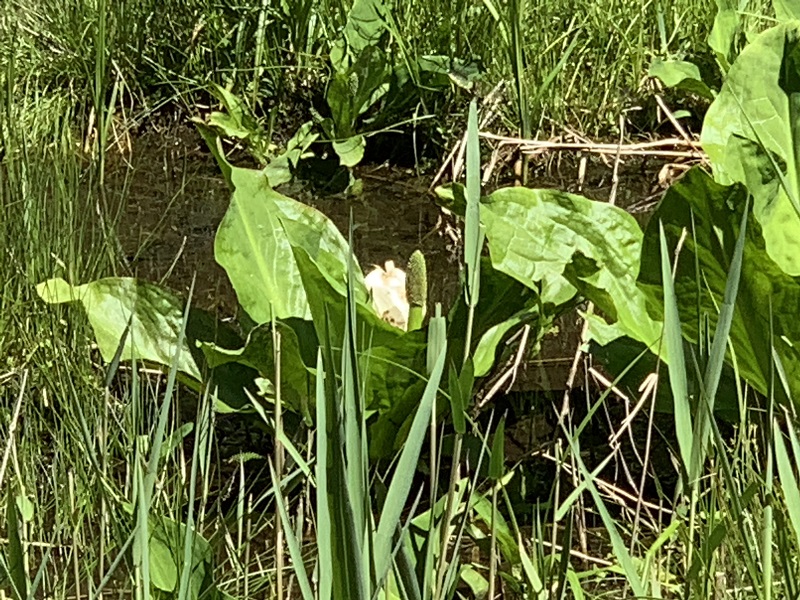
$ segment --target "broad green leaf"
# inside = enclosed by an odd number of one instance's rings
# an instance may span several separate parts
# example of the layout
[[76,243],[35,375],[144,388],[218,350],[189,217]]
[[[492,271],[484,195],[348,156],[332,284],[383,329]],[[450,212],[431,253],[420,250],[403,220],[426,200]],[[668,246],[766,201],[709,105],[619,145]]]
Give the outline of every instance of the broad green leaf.
[[342,166],[353,167],[363,159],[366,138],[356,134],[356,120],[388,92],[391,70],[385,51],[376,44],[384,31],[381,14],[385,3],[377,0],[357,0],[353,6],[342,38],[335,45],[330,55],[334,68],[326,93],[326,100],[331,112],[332,131],[328,132],[333,141],[333,146]]
[[[107,363],[113,359],[124,334],[126,339],[121,356],[123,360],[143,360],[167,366],[172,364],[176,351],[183,318],[183,301],[172,293],[156,285],[130,278],[106,278],[82,285],[73,286],[58,277],[37,285],[37,292],[45,302],[56,304],[78,301],[82,304],[94,332],[98,347],[103,358]],[[180,371],[198,380],[201,376],[189,345],[185,342],[176,365]]]
[[21,494],[21,493],[16,496],[16,501],[19,517],[23,523],[29,523],[33,518],[35,509],[34,504],[26,494]]
[[386,54],[380,46],[371,46],[362,51],[347,73],[351,109],[354,117],[361,115],[382,98],[389,88],[388,81],[391,75],[391,71]]
[[[505,517],[499,513],[495,513],[494,533],[497,537],[498,546],[502,555],[509,564],[516,565],[520,564],[520,549],[518,544]],[[483,521],[487,529],[491,530],[492,526],[492,518],[493,514],[490,494],[484,495],[476,495],[471,498],[470,508],[475,511],[476,517]],[[498,481],[493,484],[498,485]]]
[[332,75],[326,94],[326,100],[330,108],[333,127],[332,133],[339,141],[334,142],[334,148],[341,159],[344,166],[354,166],[362,158],[365,141],[362,136],[356,136],[355,126],[357,119],[361,115],[385,95],[389,88],[390,69],[384,51],[377,47],[368,47],[361,52],[353,63],[345,71],[338,71]]
[[[270,322],[273,317],[310,319],[311,315],[302,281],[292,251],[292,244],[301,247],[343,287],[345,281],[346,267],[350,251],[346,241],[330,220],[317,210],[275,192],[262,172],[232,167],[231,176],[234,192],[231,204],[221,224],[215,240],[215,257],[226,270],[243,308],[255,322],[261,324]],[[367,294],[360,276],[356,282],[358,292]]]
[[207,125],[203,120],[195,117],[192,121],[200,134],[218,165],[223,176],[229,188],[233,189],[231,178],[232,170],[232,166],[225,155],[222,145],[222,141],[218,133]]
[[360,55],[367,48],[377,46],[386,32],[386,18],[394,3],[390,0],[355,0],[352,5],[341,37],[335,44],[331,52],[331,61],[335,69],[340,72],[347,69],[350,62]]
[[740,27],[740,20],[737,12],[738,6],[736,0],[717,0],[717,5],[718,9],[711,32],[708,39],[708,44],[715,52],[719,61],[723,71],[727,70],[732,59],[733,45]]
[[797,0],[772,0],[772,4],[775,11],[776,18],[782,22],[800,19],[800,2]]
[[767,251],[780,268],[793,277],[800,275],[800,220],[797,209],[798,192],[795,150],[800,132],[797,127],[793,128],[790,118],[790,105],[785,90],[787,77],[797,77],[797,73],[783,73],[784,57],[786,44],[796,44],[800,23],[790,22],[773,28],[760,35],[743,50],[731,68],[718,96],[706,114],[701,139],[703,147],[712,162],[715,179],[722,184],[744,183],[753,194],[755,216],[762,229]]
[[[52,279],[37,285],[37,292],[44,301],[53,304],[71,302],[80,302],[86,313],[93,330],[103,361],[112,362],[124,339],[119,359],[151,362],[169,368],[173,366],[184,314],[184,300],[160,286],[131,278],[107,278],[74,287],[61,279]],[[190,308],[185,337],[176,368],[191,379],[185,382],[196,388],[205,374],[211,375],[217,388],[218,410],[237,410],[248,403],[244,388],[253,387],[257,373],[243,364],[207,363],[200,346],[206,344],[224,351],[241,347],[243,342],[231,328],[206,312]],[[206,367],[213,369],[213,373],[205,373]]]
[[571,300],[578,289],[601,309],[611,323],[615,323],[620,331],[652,347],[661,336],[661,325],[648,314],[645,295],[637,288],[642,232],[635,220],[623,210],[605,203],[595,202],[579,196],[550,190],[535,190],[518,187],[497,190],[486,199],[482,211],[493,266],[533,289],[541,288],[542,302],[558,306]]
[[180,576],[179,567],[183,565],[184,546],[186,534],[191,536],[191,556],[189,582],[189,598],[200,598],[203,593],[207,594],[214,590],[213,575],[213,554],[210,544],[201,535],[194,531],[187,532],[187,528],[184,524],[165,518],[151,518],[149,545],[149,566],[151,581],[156,588],[165,592],[176,592]]
[[348,167],[341,155],[348,153],[355,153],[357,148],[360,148],[363,154],[363,140],[358,136],[354,136],[353,126],[358,115],[354,104],[355,95],[358,91],[358,84],[357,75],[349,76],[346,72],[333,74],[329,83],[326,95],[326,101],[331,110],[333,128],[331,134],[341,141],[334,141],[334,149],[340,157],[342,164]]
[[423,77],[425,85],[438,88],[448,87],[452,84],[467,90],[472,90],[476,81],[480,78],[482,73],[479,63],[474,60],[468,61],[443,55],[423,55],[417,61],[417,67]]
[[666,87],[682,89],[710,99],[714,99],[714,93],[703,80],[698,67],[693,63],[687,61],[677,60],[663,60],[656,57],[650,66],[648,74],[652,77],[658,78]]
[[508,319],[492,327],[481,336],[478,344],[475,348],[473,358],[476,376],[482,377],[490,372],[495,363],[497,350],[509,333],[517,330],[520,326],[537,318],[539,313],[536,307],[519,312]]
[[[214,368],[232,363],[238,363],[255,370],[264,378],[272,380],[275,373],[272,330],[270,325],[260,325],[250,332],[243,347],[232,349],[223,348],[212,343],[201,343],[200,345],[209,367]],[[285,322],[277,322],[276,326],[281,336],[281,371],[282,397],[285,403],[296,412],[305,415],[309,414],[308,401],[312,387],[310,378],[311,374],[303,359],[297,332]]]
[[[698,343],[698,321],[708,316],[711,332],[715,330],[726,293],[729,271],[734,261],[737,241],[747,201],[747,190],[739,185],[728,187],[716,183],[699,168],[690,171],[668,191],[652,218],[646,233],[642,251],[640,285],[649,296],[654,314],[663,313],[661,278],[661,254],[657,224],[662,221],[669,248],[675,248],[681,238],[685,237],[675,272],[675,291],[683,336],[692,343]],[[770,369],[770,304],[772,308],[776,351],[789,373],[800,372],[800,322],[796,315],[800,300],[800,283],[784,273],[768,254],[761,229],[751,216],[747,226],[740,280],[731,322],[730,343],[735,351],[739,373],[759,392],[767,394]],[[794,397],[800,392],[800,380],[793,378],[789,383]],[[701,290],[697,284],[695,260],[700,270]]]
[[333,146],[334,150],[339,158],[341,165],[345,167],[353,167],[360,163],[363,158],[366,144],[365,138],[361,135],[356,135],[340,141],[334,141]]
[[[536,290],[493,268],[489,258],[481,257],[480,295],[473,321],[472,349],[475,377],[483,377],[489,373],[497,360],[501,360],[504,353],[511,351],[502,344],[522,324],[530,324],[532,329],[528,340],[533,344],[550,331],[553,318],[573,307],[570,303],[557,306],[545,305],[545,315],[539,314],[539,304]],[[448,350],[453,364],[461,364],[464,354],[465,335],[468,318],[468,308],[464,296],[460,295],[448,318],[449,328]]]
[[460,578],[469,588],[474,598],[484,598],[487,596],[489,589],[489,584],[486,578],[474,568],[470,565],[462,565],[460,572]]
[[[308,156],[310,147],[317,138],[319,134],[313,132],[313,122],[307,122],[300,126],[294,136],[288,142],[285,149],[275,157],[272,150],[278,150],[265,139],[265,133],[259,129],[260,137],[256,137],[257,145],[250,147],[252,153],[262,164],[266,163],[262,172],[272,188],[291,181],[295,170],[301,158]],[[229,131],[224,127],[225,123],[220,123],[219,113],[213,113],[207,122],[197,118],[191,118],[221,169],[228,185],[232,188],[231,173],[233,167],[227,159],[221,144],[220,132],[229,137],[235,137],[246,140],[255,135],[251,132],[237,131]]]
[[244,127],[241,122],[232,115],[226,113],[212,112],[209,116],[207,122],[209,126],[220,130],[225,136],[234,138],[244,140],[251,136],[252,132]]
[[227,136],[245,140],[250,137],[257,135],[261,129],[242,99],[238,97],[228,90],[216,84],[212,84],[211,90],[226,110],[226,113],[212,112],[208,119],[208,125],[219,129]]
[[312,132],[313,122],[309,121],[302,125],[288,142],[284,151],[270,160],[263,170],[271,187],[275,188],[292,180],[294,172],[301,158],[307,157],[309,148],[317,138],[319,134]]

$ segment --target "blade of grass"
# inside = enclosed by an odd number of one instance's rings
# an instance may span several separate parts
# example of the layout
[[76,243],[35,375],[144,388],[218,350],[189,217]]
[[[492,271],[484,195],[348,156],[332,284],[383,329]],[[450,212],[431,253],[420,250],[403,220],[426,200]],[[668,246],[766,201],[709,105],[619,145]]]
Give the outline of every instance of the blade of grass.
[[709,420],[713,418],[716,395],[724,364],[729,335],[735,312],[735,304],[741,275],[744,245],[750,204],[748,198],[742,218],[738,237],[729,269],[723,301],[720,307],[720,311],[704,376],[701,402],[707,405],[707,410],[698,410],[697,420],[692,447],[692,460],[689,472],[689,481],[695,481],[699,478],[705,458],[709,435]]
[[[281,521],[285,532],[286,544],[289,550],[289,554],[292,560],[294,570],[302,596],[304,600],[314,600],[314,596],[308,575],[304,567],[302,552],[292,529],[282,494],[276,492],[275,500]],[[280,485],[275,472],[273,465],[270,464],[270,473],[273,487],[277,490]]]
[[[686,366],[678,305],[671,268],[671,264],[663,224],[659,222],[662,276],[664,300],[664,338],[675,417],[675,428],[684,474],[689,472],[692,455],[692,422],[688,388]],[[686,489],[690,489],[691,482],[686,481]]]
[[[797,547],[800,547],[800,487],[795,476],[793,464],[783,439],[783,434],[776,419],[774,430],[774,441],[776,461],[778,473],[785,500],[786,509],[796,539]],[[800,445],[797,441],[797,436],[790,419],[786,419],[786,426],[789,433],[794,455],[794,464],[800,459]]]
[[7,569],[14,596],[17,600],[25,600],[28,596],[28,578],[25,565],[25,557],[20,532],[21,521],[15,496],[12,492],[12,486],[8,486],[7,490],[6,505],[6,512],[8,543],[6,552],[8,556]]
[[409,432],[408,437],[395,469],[381,513],[375,538],[374,554],[376,581],[381,587],[391,565],[392,539],[400,520],[414,477],[429,421],[433,405],[437,396],[445,362],[446,350],[439,354],[423,394]]
[[189,588],[193,567],[193,553],[196,533],[194,512],[195,508],[195,500],[197,485],[197,472],[200,461],[198,457],[206,452],[209,439],[210,415],[210,400],[207,386],[198,403],[196,420],[198,424],[197,435],[192,451],[188,496],[188,505],[185,528],[182,566],[178,594],[178,600],[189,600]]
[[[742,500],[746,498],[748,503],[754,494],[745,493],[740,497],[738,493],[732,493],[725,496],[730,500],[731,506],[730,510],[731,518],[736,525],[741,547],[741,554],[751,585],[760,597],[763,593],[763,584],[758,556],[755,550],[759,546],[757,540],[752,537],[756,534],[751,527],[749,515],[745,511],[747,504]],[[716,456],[722,469],[726,487],[731,490],[739,489],[727,452],[719,451]],[[711,414],[708,421],[715,444],[721,449],[725,449],[725,443],[720,432],[715,418]],[[751,487],[756,489],[760,486],[760,482],[752,482]],[[706,403],[704,409],[710,412]]]
[[[489,598],[495,598],[497,563],[497,514],[498,492],[497,485],[492,486],[492,496],[491,505],[492,505],[490,534],[489,577]],[[494,436],[491,455],[489,471],[490,479],[497,483],[502,480],[504,469],[505,417],[500,420]]]
[[566,424],[562,424],[563,431],[582,477],[586,483],[586,487],[591,495],[610,540],[614,554],[622,569],[634,595],[638,597],[643,597],[647,595],[645,586],[641,579],[628,549],[619,532],[615,521],[608,510],[594,483],[594,477],[587,469],[582,459],[577,441],[567,430]]
[[149,525],[150,498],[145,490],[144,477],[138,460],[134,467],[134,478],[137,491],[137,523],[136,530],[137,534],[134,549],[134,555],[138,564],[136,595],[140,600],[150,600],[150,566],[149,543],[150,538]]
[[146,495],[146,502],[148,509],[158,472],[158,467],[161,456],[161,448],[164,438],[177,376],[180,357],[183,348],[195,282],[195,278],[193,277],[179,332],[172,363],[169,370],[165,389],[156,430],[151,445],[151,452],[144,481],[143,489]]
[[[469,306],[473,308],[478,303],[480,283],[480,257],[483,249],[484,233],[480,217],[480,198],[481,194],[480,179],[480,148],[477,109],[477,102],[474,98],[469,105],[466,156],[466,199],[464,257],[467,275],[466,282],[466,293]],[[471,349],[468,342],[465,351],[465,361]],[[470,337],[471,319],[468,324],[467,335]]]
[[316,509],[318,553],[319,585],[318,592],[320,600],[330,600],[332,591],[332,582],[333,560],[332,554],[333,544],[331,526],[331,518],[328,501],[328,480],[327,476],[328,468],[327,405],[325,391],[325,372],[321,350],[317,353],[316,376],[316,422],[317,426],[316,437],[316,482],[317,486]]
[[[466,158],[466,198],[464,259],[466,270],[465,290],[468,307],[464,352],[462,366],[466,364],[471,354],[472,334],[475,312],[479,297],[480,281],[480,259],[483,247],[484,233],[480,218],[480,147],[477,108],[477,102],[474,98],[470,103],[468,119]],[[442,592],[443,579],[445,575],[450,523],[453,517],[454,506],[452,501],[459,473],[463,435],[456,433],[451,461],[451,470],[447,505],[441,533],[441,543],[434,596],[438,598]]]

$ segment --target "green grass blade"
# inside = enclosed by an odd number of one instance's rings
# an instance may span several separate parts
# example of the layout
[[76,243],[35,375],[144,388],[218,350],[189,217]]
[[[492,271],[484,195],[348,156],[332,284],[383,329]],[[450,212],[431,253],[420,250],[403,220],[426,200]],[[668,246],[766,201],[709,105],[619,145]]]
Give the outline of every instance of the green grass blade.
[[[740,495],[736,493],[727,494],[727,498],[730,502],[731,520],[736,524],[736,528],[740,538],[741,548],[740,558],[745,567],[752,586],[756,590],[761,590],[761,571],[756,549],[759,545],[752,536],[753,532],[749,516],[745,511],[748,503],[753,496],[746,491]],[[721,467],[727,489],[736,490],[740,489],[727,453],[722,451],[717,453],[717,458]],[[708,421],[716,446],[722,449],[726,447],[714,416],[707,411]],[[756,488],[760,487],[760,482],[753,482],[749,487]]]
[[[470,518],[471,508],[477,504],[481,497],[477,492],[482,465],[488,451],[487,441],[484,437],[472,480],[465,486],[457,485],[453,505],[461,506],[461,499],[464,495],[468,500],[468,506],[462,513],[453,547],[453,558],[448,565],[443,590],[455,590],[457,576],[460,570],[460,550],[464,534]],[[486,428],[490,431],[492,424],[491,416]],[[444,532],[444,522],[441,526]]]
[[150,596],[150,561],[149,544],[150,540],[149,523],[150,497],[145,491],[144,476],[137,460],[134,470],[134,476],[138,499],[137,514],[137,534],[134,547],[134,556],[138,558],[140,588],[138,598],[149,600]]
[[408,437],[395,469],[381,514],[375,538],[374,554],[376,581],[380,586],[384,580],[391,565],[392,540],[399,523],[413,480],[423,443],[426,437],[426,432],[444,368],[446,352],[442,351],[439,355],[424,392],[409,432]]
[[706,405],[703,409],[698,409],[697,422],[692,448],[692,460],[689,476],[690,481],[696,481],[699,477],[705,459],[709,436],[709,423],[713,418],[716,395],[724,364],[727,345],[735,311],[735,305],[741,273],[744,247],[749,209],[749,199],[741,220],[740,229],[729,271],[723,301],[720,307],[720,312],[703,380],[703,393],[700,401]]
[[342,355],[342,392],[344,419],[344,440],[346,483],[349,501],[353,514],[353,525],[357,533],[356,540],[360,557],[368,524],[366,520],[365,501],[366,495],[365,488],[366,472],[362,446],[361,425],[363,418],[359,405],[358,368],[355,346],[355,334],[352,321],[348,318],[345,328],[345,336]]
[[430,320],[428,328],[426,366],[426,372],[428,376],[432,373],[439,357],[443,352],[446,342],[446,318],[441,315],[441,305],[437,304],[435,310],[435,316]]
[[[774,440],[775,454],[779,478],[785,501],[786,508],[795,536],[798,548],[800,548],[800,487],[795,476],[793,462],[787,450],[780,427],[776,421],[774,429]],[[800,458],[800,446],[797,442],[797,436],[791,421],[787,418],[787,425],[793,449],[795,464]]]
[[395,555],[396,567],[398,582],[398,586],[402,600],[422,600],[422,594],[410,554],[404,540],[408,536],[408,532],[404,531],[401,536],[398,549]]
[[481,194],[480,177],[480,148],[477,109],[477,101],[473,99],[470,104],[469,109],[466,156],[466,203],[464,252],[467,275],[467,297],[469,305],[474,307],[478,303],[480,280],[480,258],[483,246],[484,234],[480,219],[480,198]]
[[310,477],[312,472],[309,464],[302,455],[297,447],[282,429],[278,433],[277,437],[281,442],[289,455],[301,471],[305,477]]
[[526,550],[524,542],[519,534],[517,540],[519,549],[520,559],[522,570],[528,585],[533,593],[531,597],[539,597],[544,591],[544,586],[538,572]]
[[[462,436],[466,433],[466,416],[465,412],[466,402],[471,394],[471,390],[462,389],[462,379],[469,379],[460,377],[456,369],[454,364],[451,363],[448,373],[448,390],[450,394],[451,417],[455,431]],[[466,371],[472,363],[468,360],[463,371]]]
[[581,456],[577,441],[566,429],[564,425],[561,425],[566,437],[579,470],[593,499],[611,543],[614,555],[622,568],[627,581],[636,597],[643,597],[647,595],[645,586],[640,577],[629,551],[618,530],[616,523],[607,508],[594,483],[594,476],[588,470]]
[[316,508],[319,580],[319,600],[330,600],[332,591],[333,564],[332,552],[333,546],[331,520],[328,499],[328,461],[327,408],[325,389],[325,379],[326,375],[321,351],[317,355],[316,376],[316,422],[317,426],[316,437],[316,481],[317,487]]
[[325,341],[321,349],[323,355],[325,372],[324,383],[324,397],[316,404],[326,409],[326,426],[324,430],[318,428],[318,434],[323,436],[321,443],[327,446],[326,466],[327,488],[326,496],[329,508],[330,536],[332,543],[332,557],[337,557],[337,569],[331,569],[331,597],[336,598],[353,598],[365,600],[368,596],[367,589],[368,574],[363,563],[363,532],[357,528],[352,502],[363,502],[364,499],[351,499],[347,481],[348,474],[347,467],[341,393],[336,384],[336,375],[331,336],[330,316],[327,309],[321,331]]
[[[363,401],[359,380],[363,381],[365,386],[369,378],[369,362],[360,368],[358,357],[359,348],[357,336],[357,314],[355,284],[356,267],[352,251],[348,254],[347,275],[347,306],[342,358],[342,391],[344,411],[346,460],[347,477],[346,481],[355,533],[352,542],[358,560],[357,569],[359,583],[363,583],[363,595],[368,595],[367,583],[370,577],[370,553],[372,518],[370,496],[367,486],[369,471],[366,425]],[[353,248],[353,217],[351,211],[349,233],[349,246]]]
[[15,496],[8,487],[7,492],[7,500],[6,511],[8,543],[7,544],[7,569],[14,596],[17,600],[22,600],[28,597],[28,579],[25,567],[25,559],[20,534],[20,518]]
[[193,277],[189,292],[188,300],[186,304],[177,341],[175,353],[169,371],[163,399],[156,430],[151,445],[151,452],[144,481],[143,489],[146,495],[146,502],[148,509],[158,472],[158,467],[161,455],[161,448],[164,438],[177,376],[181,352],[183,348],[195,282]]
[[693,431],[687,379],[686,365],[678,304],[673,281],[669,254],[663,224],[660,224],[661,262],[664,299],[664,340],[674,407],[676,435],[684,471],[688,474],[691,463]]
[[275,500],[283,527],[287,546],[289,550],[298,584],[303,598],[303,600],[314,600],[314,596],[308,576],[304,566],[302,554],[298,541],[294,533],[291,522],[288,516],[284,502],[283,494],[277,492],[280,488],[280,484],[274,471],[274,467],[270,463],[270,473],[272,480],[272,484],[276,491],[275,495]]
[[499,423],[493,438],[489,471],[489,477],[496,482],[502,478],[504,473],[504,464],[505,458],[504,454],[505,438],[505,417],[502,417]]
[[207,385],[198,405],[196,437],[192,452],[192,460],[190,470],[188,497],[188,505],[184,537],[183,557],[178,595],[177,600],[190,600],[190,581],[193,569],[193,553],[195,546],[196,529],[195,524],[195,501],[197,486],[197,473],[200,461],[200,457],[206,453],[209,442],[210,408],[211,404]]

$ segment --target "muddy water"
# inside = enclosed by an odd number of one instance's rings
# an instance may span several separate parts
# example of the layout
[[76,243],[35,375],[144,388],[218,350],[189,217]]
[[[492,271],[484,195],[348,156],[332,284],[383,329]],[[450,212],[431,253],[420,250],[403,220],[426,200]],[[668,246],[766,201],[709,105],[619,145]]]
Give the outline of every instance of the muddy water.
[[[211,155],[193,129],[182,126],[159,132],[150,131],[134,139],[129,151],[113,162],[107,177],[123,208],[119,231],[130,274],[165,285],[186,294],[196,273],[195,303],[222,316],[236,316],[236,298],[224,272],[214,261],[214,234],[228,206],[230,194]],[[457,230],[452,220],[441,213],[429,191],[430,176],[419,177],[409,170],[364,166],[357,173],[363,184],[363,192],[358,198],[314,193],[308,184],[294,183],[281,191],[322,211],[346,234],[351,210],[355,224],[354,250],[363,268],[390,260],[402,266],[415,249],[422,249],[428,261],[431,300],[449,305],[458,291]],[[545,340],[542,355],[528,365],[520,380],[522,388],[554,389],[563,386],[579,335],[579,322],[575,314],[560,322],[560,333]],[[607,200],[612,189],[611,168],[599,161],[591,162],[583,185],[577,184],[577,164],[571,157],[551,158],[533,166],[531,186],[578,192],[597,200]],[[616,202],[627,208],[658,197],[660,190],[655,183],[661,165],[637,160],[622,164]]]

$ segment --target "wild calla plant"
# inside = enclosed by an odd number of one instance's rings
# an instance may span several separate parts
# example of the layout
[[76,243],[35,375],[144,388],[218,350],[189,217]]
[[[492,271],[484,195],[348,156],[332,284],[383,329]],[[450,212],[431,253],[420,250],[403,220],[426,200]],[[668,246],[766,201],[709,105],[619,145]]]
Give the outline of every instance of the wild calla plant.
[[800,92],[800,62],[797,57],[800,47],[800,21],[792,21],[775,27],[758,36],[741,54],[732,67],[716,101],[711,105],[704,121],[701,142],[711,161],[715,180],[722,184],[743,183],[753,197],[754,214],[761,227],[767,252],[783,271],[794,277],[800,275],[800,156],[800,116],[797,97]]
[[[265,171],[233,167],[220,153],[216,156],[233,189],[232,201],[215,237],[215,257],[227,272],[247,320],[238,329],[217,321],[207,313],[192,309],[177,371],[195,390],[212,380],[219,387],[218,410],[252,410],[251,395],[259,393],[272,402],[272,327],[282,332],[282,401],[295,417],[313,422],[314,357],[328,319],[333,339],[340,338],[344,303],[329,302],[347,297],[348,265],[353,262],[351,289],[360,324],[368,332],[355,350],[359,360],[370,363],[370,378],[365,382],[364,397],[371,416],[371,456],[387,457],[403,443],[422,387],[426,361],[426,325],[407,333],[381,320],[370,301],[361,271],[345,239],[328,218],[313,208],[275,192]],[[58,278],[41,283],[37,288],[41,298],[50,303],[79,302],[89,317],[102,357],[109,362],[115,359],[143,361],[158,365],[169,365],[177,344],[184,300],[163,287],[129,278],[109,278],[76,286]],[[534,325],[534,337],[544,334],[557,311],[544,309],[537,293],[492,268],[490,263],[476,255],[471,263],[472,278],[480,268],[480,288],[474,285],[471,297],[459,300],[448,317],[452,326],[448,364],[461,365],[466,354],[472,357],[476,378],[489,373],[505,340],[515,326],[526,322]]]
[[[797,342],[800,336],[794,316],[800,286],[795,280],[800,270],[800,200],[800,159],[797,154],[800,137],[800,49],[800,22],[789,21],[759,35],[738,56],[717,99],[708,111],[701,138],[713,164],[714,179],[697,167],[669,189],[644,232],[625,210],[559,191],[518,188],[499,189],[482,200],[481,213],[493,269],[501,271],[536,292],[542,307],[556,307],[585,298],[593,301],[600,314],[589,316],[591,337],[602,346],[627,337],[658,354],[662,351],[663,305],[659,228],[663,225],[669,248],[679,248],[674,286],[685,340],[702,347],[710,329],[716,324],[748,197],[752,196],[753,213],[747,229],[738,299],[730,330],[731,349],[726,362],[737,367],[741,375],[757,390],[766,395],[771,371],[771,336],[778,340],[774,348],[784,365],[798,365]],[[456,212],[465,212],[464,189],[457,185],[439,192]],[[789,380],[790,396],[798,397],[799,383]]]
[[[724,81],[729,77],[732,66],[762,30],[764,19],[744,9],[744,5],[730,0],[717,0],[717,11],[712,29],[707,40],[709,48],[713,51],[719,71]],[[708,77],[704,77],[699,67],[693,62],[676,57],[664,59],[657,57],[651,62],[648,75],[659,79],[667,88],[673,88],[692,93],[710,100],[714,100],[719,91],[711,87]],[[784,24],[800,18],[800,8],[793,2],[782,0],[773,0],[772,5],[777,23]]]
[[[309,121],[300,126],[284,147],[280,147],[272,141],[270,131],[266,130],[241,99],[224,87],[213,85],[212,91],[221,103],[225,112],[213,111],[205,119],[193,118],[193,122],[220,164],[227,163],[222,146],[222,139],[234,140],[242,145],[262,166],[262,172],[273,188],[292,180],[300,160],[313,156],[310,148],[319,136],[313,130],[313,122]],[[230,184],[230,172],[224,169],[226,178]]]

